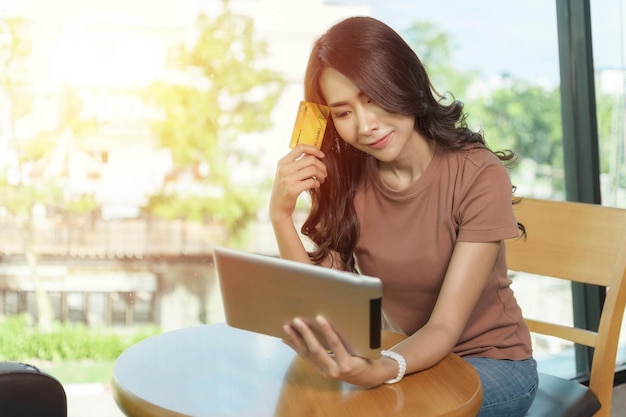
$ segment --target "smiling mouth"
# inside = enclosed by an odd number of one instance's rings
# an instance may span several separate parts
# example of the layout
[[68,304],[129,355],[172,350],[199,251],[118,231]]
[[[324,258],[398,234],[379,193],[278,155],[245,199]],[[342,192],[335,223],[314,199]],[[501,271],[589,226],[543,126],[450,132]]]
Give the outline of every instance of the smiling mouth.
[[379,149],[383,147],[388,141],[391,135],[392,134],[388,134],[375,142],[368,144],[368,146],[375,149]]

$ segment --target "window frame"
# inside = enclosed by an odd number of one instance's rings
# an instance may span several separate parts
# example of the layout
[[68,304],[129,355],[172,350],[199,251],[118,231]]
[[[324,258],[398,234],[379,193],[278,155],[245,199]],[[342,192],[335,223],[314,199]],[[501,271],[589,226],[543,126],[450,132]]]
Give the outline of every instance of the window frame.
[[[556,0],[556,7],[561,87],[561,109],[566,196],[567,200],[597,204],[601,204],[600,169],[598,131],[595,92],[595,85],[590,4],[590,0]],[[575,283],[572,287],[572,302],[575,307],[573,317],[575,325],[595,330],[598,328],[600,315],[606,294],[605,288]],[[588,382],[593,352],[591,348],[576,345],[575,353],[577,378],[582,382]],[[626,382],[626,370],[616,370],[615,384]]]

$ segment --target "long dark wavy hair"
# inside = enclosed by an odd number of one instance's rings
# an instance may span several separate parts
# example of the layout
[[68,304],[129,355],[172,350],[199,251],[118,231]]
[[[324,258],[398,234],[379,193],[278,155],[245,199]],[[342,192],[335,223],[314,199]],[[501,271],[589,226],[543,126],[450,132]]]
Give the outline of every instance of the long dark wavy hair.
[[[462,102],[447,99],[434,90],[424,66],[416,54],[397,32],[382,22],[370,17],[350,17],[334,25],[314,43],[309,59],[304,79],[305,101],[326,104],[319,86],[320,75],[325,67],[334,68],[349,79],[371,100],[389,113],[415,116],[415,130],[437,143],[437,147],[449,150],[459,150],[470,145],[487,147],[482,134],[468,128]],[[367,155],[343,141],[338,135],[330,119],[322,143],[328,174],[325,182],[316,190],[310,190],[312,204],[310,212],[302,228],[302,233],[316,243],[316,249],[309,254],[313,263],[319,263],[335,252],[339,254],[341,269],[356,272],[353,253],[359,236],[359,225],[353,203],[356,190],[364,174]],[[516,158],[512,151],[495,152],[500,160],[507,162]]]

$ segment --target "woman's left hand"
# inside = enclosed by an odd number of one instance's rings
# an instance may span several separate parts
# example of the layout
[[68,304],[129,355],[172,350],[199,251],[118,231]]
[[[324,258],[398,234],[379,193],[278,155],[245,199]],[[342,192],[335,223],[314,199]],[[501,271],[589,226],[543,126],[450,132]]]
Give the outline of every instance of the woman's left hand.
[[349,353],[337,334],[326,320],[318,316],[315,321],[316,328],[325,339],[332,353],[329,353],[308,324],[300,318],[293,319],[291,323],[284,325],[283,328],[287,336],[283,341],[297,352],[302,358],[316,367],[325,377],[342,381],[361,386],[368,387],[378,385],[383,382],[376,379],[374,370],[376,361],[354,356]]

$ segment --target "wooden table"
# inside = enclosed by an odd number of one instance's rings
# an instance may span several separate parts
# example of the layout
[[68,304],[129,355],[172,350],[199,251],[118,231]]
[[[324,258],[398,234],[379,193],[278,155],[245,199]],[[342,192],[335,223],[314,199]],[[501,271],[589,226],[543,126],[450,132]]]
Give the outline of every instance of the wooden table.
[[[482,390],[477,372],[465,361],[452,353],[431,369],[407,376],[400,383],[365,389],[345,383],[327,379],[300,358],[277,338],[231,328],[225,324],[213,324],[182,329],[153,336],[130,347],[115,361],[112,385],[113,396],[121,410],[130,417],[176,416],[221,417],[304,417],[437,416],[477,416],[482,400]],[[398,342],[403,337],[386,331],[383,335],[383,346],[388,347]]]

